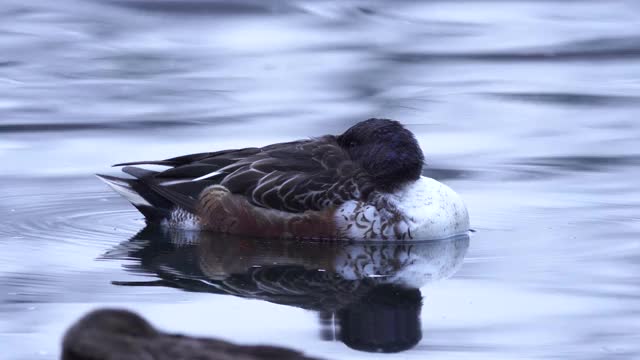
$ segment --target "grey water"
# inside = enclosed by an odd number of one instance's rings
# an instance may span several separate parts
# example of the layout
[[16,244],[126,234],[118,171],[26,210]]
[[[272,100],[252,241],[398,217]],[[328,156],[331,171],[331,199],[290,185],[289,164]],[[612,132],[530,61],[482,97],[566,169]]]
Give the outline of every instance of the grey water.
[[[240,344],[269,344],[286,346],[328,359],[640,359],[640,3],[633,1],[313,1],[31,0],[3,0],[0,9],[0,343],[3,359],[55,359],[59,354],[61,336],[69,325],[88,310],[104,306],[134,309],[164,331],[223,338]],[[474,232],[467,238],[413,244],[359,245],[230,239],[204,234],[177,234],[146,228],[141,214],[94,177],[93,173],[117,173],[109,164],[125,161],[159,159],[195,152],[260,145],[343,131],[351,125],[370,116],[398,119],[415,133],[428,159],[424,174],[441,180],[461,194],[468,207]]]

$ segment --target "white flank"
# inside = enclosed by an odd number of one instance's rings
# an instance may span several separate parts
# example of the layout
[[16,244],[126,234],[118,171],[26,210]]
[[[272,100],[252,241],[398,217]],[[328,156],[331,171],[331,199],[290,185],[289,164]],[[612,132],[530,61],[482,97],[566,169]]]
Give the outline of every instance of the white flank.
[[467,210],[459,195],[447,186],[431,178],[422,177],[416,181],[389,195],[386,200],[394,205],[401,214],[402,221],[393,221],[393,216],[384,209],[377,209],[374,204],[360,204],[354,201],[345,202],[338,210],[335,217],[338,229],[344,233],[348,238],[356,240],[381,240],[385,238],[393,241],[394,233],[392,227],[406,235],[405,240],[423,240],[440,239],[468,233],[469,229],[469,218]]

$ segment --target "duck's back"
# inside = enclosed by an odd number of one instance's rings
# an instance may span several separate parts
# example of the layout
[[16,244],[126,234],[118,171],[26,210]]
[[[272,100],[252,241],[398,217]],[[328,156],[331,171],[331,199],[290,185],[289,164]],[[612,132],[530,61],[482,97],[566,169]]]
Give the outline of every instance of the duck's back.
[[[346,201],[364,199],[375,187],[369,175],[337,144],[334,136],[325,136],[321,138],[269,145],[262,148],[249,148],[194,154],[158,161],[145,161],[117,164],[124,167],[123,171],[136,179],[129,179],[100,175],[103,180],[137,207],[150,222],[170,218],[177,211],[184,217],[201,213],[206,191],[216,185],[222,186],[231,193],[245,199],[249,204],[261,208],[283,211],[289,213],[302,213],[306,211],[321,211],[338,206]],[[138,167],[138,165],[159,165],[171,167],[163,171],[152,171]]]

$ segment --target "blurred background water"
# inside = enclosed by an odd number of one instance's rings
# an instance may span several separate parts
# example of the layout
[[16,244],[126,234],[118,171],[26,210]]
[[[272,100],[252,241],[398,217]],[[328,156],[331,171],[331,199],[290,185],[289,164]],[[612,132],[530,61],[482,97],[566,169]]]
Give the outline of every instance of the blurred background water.
[[[86,311],[103,305],[135,309],[164,330],[225,338],[234,342],[284,345],[331,359],[408,358],[463,359],[627,359],[640,357],[640,218],[640,3],[633,1],[284,1],[131,0],[89,1],[3,0],[0,9],[0,344],[5,359],[56,359],[63,330]],[[304,308],[250,298],[190,291],[174,286],[117,286],[111,283],[160,280],[157,269],[145,268],[143,255],[120,251],[145,225],[139,213],[92,176],[115,162],[165,158],[192,152],[258,145],[344,131],[349,125],[372,116],[399,119],[416,134],[428,160],[425,174],[445,181],[466,199],[474,229],[462,267],[450,280],[421,285],[421,340],[414,348],[390,356],[353,350],[323,333],[317,314]]]

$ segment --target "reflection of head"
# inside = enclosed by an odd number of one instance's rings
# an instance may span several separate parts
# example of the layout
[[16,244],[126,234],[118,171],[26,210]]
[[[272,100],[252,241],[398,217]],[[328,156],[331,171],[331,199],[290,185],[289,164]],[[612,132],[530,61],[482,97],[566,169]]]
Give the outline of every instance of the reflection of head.
[[353,349],[372,352],[400,352],[414,347],[422,338],[420,318],[422,303],[422,297],[418,289],[409,289],[392,285],[381,285],[374,288],[359,300],[338,311],[337,315],[339,319],[340,331],[340,340]]

